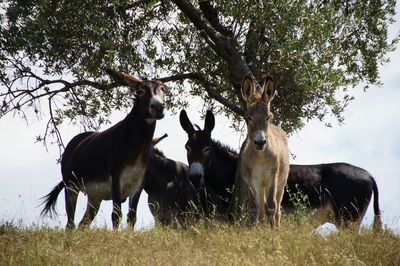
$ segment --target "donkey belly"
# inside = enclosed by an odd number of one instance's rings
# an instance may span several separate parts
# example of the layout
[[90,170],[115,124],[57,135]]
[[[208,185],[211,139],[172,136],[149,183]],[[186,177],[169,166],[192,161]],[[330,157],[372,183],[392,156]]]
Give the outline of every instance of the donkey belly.
[[[143,179],[145,172],[145,167],[141,166],[129,166],[124,168],[119,176],[120,180],[120,184],[121,198],[123,199],[133,195],[141,188]],[[95,198],[103,200],[112,200],[112,182],[111,175],[109,175],[108,178],[101,178],[100,181],[94,182],[86,181],[83,186],[80,190],[89,196]]]
[[128,166],[123,169],[120,176],[120,180],[121,194],[122,198],[125,198],[130,196],[134,196],[139,189],[141,188],[146,170],[145,166],[141,164],[139,164],[132,166]]
[[95,198],[102,200],[110,200],[112,197],[111,187],[112,188],[111,176],[108,176],[108,180],[107,178],[102,178],[100,182],[99,181],[95,182],[86,181],[83,186],[81,190],[90,197]]

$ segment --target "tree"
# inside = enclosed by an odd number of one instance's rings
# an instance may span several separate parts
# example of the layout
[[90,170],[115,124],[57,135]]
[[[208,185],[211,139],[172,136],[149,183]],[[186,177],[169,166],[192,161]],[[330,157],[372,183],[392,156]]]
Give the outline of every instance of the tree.
[[275,121],[289,133],[304,126],[305,122],[314,118],[322,120],[328,115],[333,115],[343,122],[342,112],[353,98],[350,89],[359,84],[380,84],[378,65],[388,61],[386,54],[394,48],[399,39],[388,40],[388,25],[394,22],[396,0],[371,1],[329,1],[325,0],[309,1],[257,0],[237,1],[225,0],[203,1],[175,0],[171,1],[159,0],[107,0],[93,1],[83,0],[40,1],[0,0],[0,47],[1,117],[14,111],[29,119],[33,113],[39,118],[41,113],[50,114],[45,133],[37,139],[44,141],[50,135],[54,135],[61,141],[57,126],[67,119],[83,125],[85,130],[96,128],[105,123],[112,110],[128,108],[129,102],[125,100],[127,91],[108,81],[103,69],[109,68],[150,77],[159,76],[173,88],[167,106],[174,111],[187,105],[187,95],[201,96],[206,105],[231,118],[234,124],[244,113],[244,103],[240,94],[240,83],[243,76],[249,72],[257,79],[268,73],[274,76],[278,84],[279,96],[275,99],[272,107],[275,114]]

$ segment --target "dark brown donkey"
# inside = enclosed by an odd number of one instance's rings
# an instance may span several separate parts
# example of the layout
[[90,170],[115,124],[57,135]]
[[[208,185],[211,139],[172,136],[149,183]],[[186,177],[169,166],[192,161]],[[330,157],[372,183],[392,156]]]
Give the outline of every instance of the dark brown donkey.
[[198,186],[203,185],[216,193],[219,200],[214,200],[217,206],[216,210],[219,215],[226,216],[228,209],[232,191],[237,165],[239,155],[231,148],[216,141],[211,138],[211,133],[215,124],[215,119],[212,112],[208,110],[205,117],[204,128],[203,130],[197,127],[195,128],[187,115],[186,111],[182,110],[180,114],[180,123],[182,127],[188,135],[188,140],[185,145],[187,152],[187,158],[189,165],[189,179]]
[[247,131],[247,137],[242,146],[239,162],[239,173],[241,177],[248,185],[254,195],[258,220],[264,220],[267,212],[269,222],[274,227],[279,227],[281,212],[280,208],[285,186],[289,171],[289,163],[287,141],[286,133],[280,128],[271,123],[272,115],[270,111],[270,103],[275,95],[275,84],[273,80],[270,76],[265,77],[264,83],[261,92],[258,91],[251,75],[249,74],[244,77],[241,90],[243,97],[247,103],[246,117]]
[[[196,221],[199,215],[203,214],[209,217],[221,213],[220,208],[222,204],[216,192],[207,185],[200,186],[196,175],[193,181],[188,174],[189,170],[186,164],[167,158],[159,149],[155,148],[149,160],[149,166],[144,179],[143,188],[148,195],[148,206],[156,221],[161,222],[163,225],[178,224],[185,226]],[[129,199],[130,207],[128,218],[132,224],[135,222],[137,205],[139,198],[139,193],[137,196]],[[163,137],[153,140],[153,145],[159,142]]]
[[74,228],[74,217],[77,199],[79,191],[88,195],[87,209],[79,226],[89,225],[96,215],[102,200],[113,200],[112,222],[114,229],[118,227],[121,216],[121,202],[128,197],[133,197],[141,191],[142,181],[146,171],[149,157],[152,151],[151,143],[157,120],[164,118],[164,94],[168,88],[162,82],[151,80],[144,80],[122,73],[111,70],[106,71],[118,84],[128,86],[134,94],[134,105],[131,111],[122,121],[102,132],[85,132],[74,137],[68,144],[62,157],[61,168],[63,179],[49,194],[44,197],[44,207],[42,214],[55,212],[55,204],[59,193],[65,188],[66,211],[68,216],[67,229]]

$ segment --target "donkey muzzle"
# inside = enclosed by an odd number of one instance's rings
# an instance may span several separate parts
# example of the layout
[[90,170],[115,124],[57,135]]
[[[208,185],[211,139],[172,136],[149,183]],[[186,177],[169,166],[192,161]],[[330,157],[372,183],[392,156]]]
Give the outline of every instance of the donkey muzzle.
[[262,141],[254,142],[257,150],[263,150],[264,147],[266,143],[266,140],[264,140]]
[[190,165],[189,174],[190,181],[191,181],[193,185],[198,186],[203,186],[204,184],[204,169],[201,163],[195,162]]
[[150,101],[150,112],[153,117],[153,118],[158,120],[163,118],[164,117],[164,113],[165,107],[159,96],[153,96]]
[[261,131],[257,131],[254,137],[254,143],[257,150],[263,150],[263,149],[267,142],[267,140],[264,134],[265,133]]

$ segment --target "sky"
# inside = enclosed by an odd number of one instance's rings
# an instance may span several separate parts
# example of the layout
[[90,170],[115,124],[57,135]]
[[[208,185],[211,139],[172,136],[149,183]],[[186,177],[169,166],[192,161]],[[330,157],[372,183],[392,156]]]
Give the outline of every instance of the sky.
[[[289,150],[296,155],[296,159],[291,158],[291,163],[302,164],[312,164],[336,162],[347,162],[365,169],[374,176],[378,186],[380,207],[383,212],[382,218],[384,225],[400,233],[400,177],[400,52],[399,48],[389,55],[392,62],[380,67],[381,79],[385,85],[381,87],[371,86],[365,93],[360,86],[352,90],[356,100],[352,101],[343,114],[345,121],[343,125],[339,125],[334,118],[330,118],[325,122],[332,122],[333,128],[326,128],[322,122],[315,120],[310,121],[304,128],[289,138]],[[37,226],[64,227],[66,223],[66,215],[64,201],[64,192],[60,193],[57,204],[58,216],[54,219],[40,216],[40,198],[49,193],[56,184],[62,180],[60,166],[57,162],[59,156],[57,147],[51,144],[47,150],[39,143],[35,143],[36,136],[44,132],[45,121],[30,121],[29,125],[18,117],[8,116],[0,119],[0,223],[10,222],[23,226]],[[155,137],[168,133],[169,137],[157,145],[169,158],[187,163],[184,145],[187,139],[186,133],[181,129],[178,116],[167,112],[166,118],[157,122]],[[211,137],[238,150],[245,137],[230,127],[230,123],[224,116],[216,116],[216,126]],[[147,207],[147,196],[143,192],[139,204],[137,229],[154,225],[154,220]],[[111,214],[112,206],[110,201],[103,202],[92,226],[111,228]],[[203,126],[198,110],[203,110],[200,99],[193,99],[187,111],[191,121]],[[64,140],[67,141],[80,132],[80,128],[65,124],[61,129]],[[80,220],[86,207],[86,197],[80,193],[75,220],[76,225]],[[371,203],[362,225],[370,226],[373,221],[373,212]],[[125,113],[115,113],[112,117],[113,124],[124,118]],[[392,36],[400,31],[400,23],[398,22],[390,27]],[[126,226],[127,202],[123,206],[124,216],[122,226]],[[273,101],[270,108],[273,112]],[[399,13],[396,19],[400,20]]]

